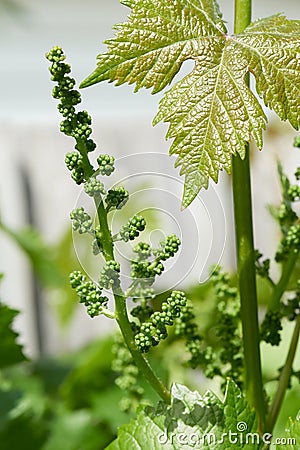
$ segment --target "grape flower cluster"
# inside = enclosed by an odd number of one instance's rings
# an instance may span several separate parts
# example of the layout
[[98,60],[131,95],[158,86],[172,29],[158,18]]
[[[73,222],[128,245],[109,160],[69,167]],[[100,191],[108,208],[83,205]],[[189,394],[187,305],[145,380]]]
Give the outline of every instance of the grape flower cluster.
[[87,312],[92,318],[102,313],[107,308],[108,298],[105,296],[103,296],[101,291],[91,280],[87,280],[86,276],[79,271],[75,271],[70,274],[70,282],[71,286],[76,292],[80,300],[87,308]]
[[278,310],[271,310],[266,312],[264,319],[261,324],[260,329],[260,339],[274,346],[278,346],[281,340],[281,335],[280,333],[282,329],[281,320],[282,316]]
[[[161,242],[159,249],[152,249],[150,245],[140,241],[134,248],[134,256],[131,266],[131,274],[132,282],[127,291],[123,292],[121,285],[120,265],[114,258],[114,245],[119,239],[128,242],[136,239],[145,228],[146,224],[145,220],[140,214],[136,214],[127,221],[113,237],[107,217],[112,210],[119,210],[129,201],[129,192],[122,186],[116,185],[107,189],[105,177],[111,176],[115,169],[115,158],[105,153],[97,157],[95,166],[91,163],[89,154],[97,148],[92,138],[92,120],[87,111],[77,111],[76,107],[81,101],[81,95],[75,88],[75,80],[69,76],[71,69],[65,62],[65,55],[60,47],[53,47],[46,56],[51,64],[49,69],[53,80],[56,84],[53,90],[53,97],[59,101],[58,108],[63,117],[60,126],[61,132],[75,139],[75,149],[65,155],[65,164],[75,182],[83,187],[86,194],[93,199],[97,212],[97,219],[93,220],[83,207],[75,208],[70,215],[73,230],[82,234],[86,233],[92,236],[92,250],[94,255],[102,254],[105,261],[96,284],[80,271],[75,271],[70,274],[70,284],[77,294],[80,302],[84,304],[91,318],[102,314],[117,320],[121,328],[120,310],[123,314],[125,298],[132,298],[135,303],[139,302],[131,312],[132,322],[127,323],[132,331],[132,345],[145,352],[167,337],[167,327],[172,325],[180,318],[186,307],[186,296],[180,291],[174,291],[161,306],[161,310],[155,311],[150,303],[156,297],[152,285],[157,275],[161,275],[164,270],[164,262],[177,253],[181,242],[177,236],[171,235]],[[114,369],[120,373],[117,379],[117,384],[139,402],[143,391],[137,384],[137,369],[129,352],[123,343],[117,345]],[[109,298],[103,294],[103,290],[110,290],[115,298],[115,313],[107,308]],[[130,398],[124,400],[124,409],[129,409]],[[122,321],[126,320],[124,313]]]
[[109,211],[114,208],[119,209],[120,209],[125,205],[129,198],[129,193],[125,188],[121,186],[117,186],[116,188],[110,189],[108,191],[105,200],[106,206],[106,210]]
[[146,224],[145,219],[140,215],[135,214],[124,226],[123,226],[119,232],[118,237],[120,239],[124,241],[124,242],[128,242],[129,240],[133,240],[137,237],[138,237],[141,231],[144,231]]
[[93,222],[91,218],[88,213],[85,212],[83,207],[79,207],[81,208],[76,208],[70,213],[70,217],[72,222],[72,227],[74,231],[77,231],[81,234],[83,234],[91,231]]
[[168,299],[162,303],[161,311],[156,311],[151,314],[150,315],[149,319],[141,323],[135,336],[135,342],[142,352],[148,352],[152,346],[158,345],[161,340],[165,339],[168,335],[166,327],[174,325],[174,319],[180,316],[181,310],[186,304],[186,298],[184,293],[180,291],[173,291]]
[[[174,256],[178,252],[180,244],[180,239],[175,235],[173,234],[166,237],[166,239],[160,242],[160,248],[152,251],[149,244],[142,242],[138,243],[133,250],[137,257],[131,261],[131,276],[133,280],[145,280],[148,285],[153,284],[156,275],[161,275],[164,269],[162,262]],[[151,258],[152,253],[154,257],[152,261]]]
[[52,76],[51,79],[58,84],[53,89],[52,94],[54,98],[59,100],[58,109],[64,118],[60,125],[60,130],[65,134],[74,138],[76,142],[75,151],[67,153],[65,159],[66,166],[71,172],[71,176],[78,185],[84,183],[84,188],[87,194],[92,197],[104,196],[108,210],[115,208],[120,209],[126,202],[129,196],[128,192],[122,187],[118,187],[110,190],[106,193],[103,183],[97,179],[97,175],[108,176],[115,170],[114,163],[114,157],[107,154],[102,154],[98,156],[97,161],[98,166],[95,170],[88,160],[88,153],[93,152],[96,148],[96,143],[89,137],[92,133],[92,120],[87,111],[82,111],[76,112],[75,108],[81,101],[81,95],[79,91],[75,89],[75,80],[68,75],[71,70],[70,65],[65,63],[65,56],[62,49],[57,46],[51,49],[46,55],[51,64],[49,69]]
[[129,351],[124,342],[124,340],[120,334],[116,334],[114,340],[112,351],[114,358],[112,364],[112,370],[118,374],[118,375],[115,381],[124,394],[120,402],[120,409],[125,412],[135,411],[137,406],[138,406],[144,393],[144,389],[138,384],[138,370]]
[[[293,203],[300,201],[300,186],[291,184],[287,176],[283,172],[283,170],[280,164],[278,164],[278,171],[281,183],[282,197],[282,202],[277,211],[274,207],[274,217],[278,220],[282,234],[282,238],[279,244],[275,257],[276,262],[281,263],[287,260],[290,254],[298,254],[300,250],[300,226],[298,216],[293,207]],[[299,179],[300,168],[295,171],[295,178]]]
[[222,386],[225,387],[227,377],[231,377],[237,384],[241,385],[243,361],[242,352],[242,342],[240,332],[240,308],[237,288],[231,285],[231,281],[229,275],[221,271],[218,266],[211,276],[209,283],[211,295],[215,303],[214,320],[214,325],[213,329],[208,331],[214,336],[210,340],[203,334],[205,330],[201,333],[195,320],[196,318],[194,304],[188,303],[182,308],[180,317],[175,320],[174,335],[177,339],[184,340],[189,358],[185,363],[194,369],[200,367],[208,378],[213,378],[218,375],[223,379]]
[[115,170],[114,163],[115,160],[114,157],[107,154],[102,154],[97,158],[98,166],[99,166],[98,170],[101,175],[104,175],[109,176]]
[[[282,264],[282,271],[284,271],[284,266],[290,264],[290,261],[295,261],[300,251],[300,227],[298,215],[294,209],[294,203],[300,201],[300,186],[291,183],[289,179],[285,174],[281,165],[278,163],[278,171],[281,187],[282,197],[282,201],[278,208],[271,208],[272,214],[279,224],[282,235],[280,242],[275,255],[275,262]],[[300,308],[299,304],[300,295],[299,286],[299,280],[293,297],[286,299],[287,297],[279,298],[278,302],[266,311],[264,318],[260,326],[260,339],[274,346],[278,346],[281,341],[282,319],[294,320],[299,313]],[[267,279],[271,284],[273,290],[276,289],[276,283],[274,283],[269,274],[270,263],[268,259],[262,263],[258,261],[262,255],[257,253],[256,269],[260,276]],[[296,180],[300,180],[300,168],[297,168],[295,175]],[[295,148],[300,146],[300,139],[296,138],[294,144]]]
[[87,195],[89,195],[91,197],[98,197],[102,195],[100,194],[105,194],[105,189],[103,183],[95,177],[93,176],[86,181],[84,185],[84,189]]
[[118,262],[111,260],[106,263],[101,272],[99,280],[99,285],[100,289],[110,289],[117,286],[119,283],[120,265]]
[[210,367],[209,364],[205,372],[209,376],[208,370],[211,370],[211,375],[221,375],[224,381],[222,386],[225,386],[225,381],[226,377],[231,377],[241,388],[242,382],[243,360],[240,309],[240,301],[237,288],[232,283],[228,274],[221,271],[219,267],[214,270],[211,280],[216,299],[216,324],[215,333],[217,341],[217,348],[211,349],[206,349],[206,354],[210,354]]
[[49,70],[52,76],[51,79],[58,84],[53,89],[52,94],[54,98],[59,100],[58,109],[64,118],[60,125],[60,130],[65,134],[73,137],[76,141],[75,151],[66,155],[65,162],[67,167],[72,173],[72,177],[77,184],[81,184],[91,175],[85,171],[83,160],[87,152],[93,151],[97,146],[90,137],[92,132],[91,125],[91,116],[85,111],[79,111],[77,114],[74,107],[81,102],[81,96],[79,92],[74,89],[75,84],[75,80],[68,75],[71,70],[70,65],[64,62],[65,56],[61,48],[56,46],[52,48],[46,57],[51,63]]

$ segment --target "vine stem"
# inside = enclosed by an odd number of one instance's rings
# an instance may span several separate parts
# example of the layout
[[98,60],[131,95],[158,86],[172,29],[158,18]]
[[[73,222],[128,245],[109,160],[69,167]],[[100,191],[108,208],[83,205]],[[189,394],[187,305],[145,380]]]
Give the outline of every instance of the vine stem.
[[[258,309],[257,300],[254,243],[253,235],[252,206],[249,153],[249,144],[245,147],[246,155],[243,161],[238,155],[232,157],[233,197],[234,203],[235,229],[237,253],[237,264],[241,305],[241,313],[245,367],[245,383],[246,393],[249,403],[255,408],[259,422],[259,428],[262,433],[265,429],[265,410],[259,341]],[[251,0],[235,0],[235,9],[234,30],[236,34],[244,31],[251,21]],[[247,82],[249,86],[249,76]]]
[[275,424],[283,401],[290,379],[293,364],[297,348],[299,338],[300,328],[300,315],[298,315],[295,325],[287,357],[279,379],[278,387],[271,406],[269,414],[268,427],[271,433]]
[[116,318],[125,341],[128,348],[138,368],[142,374],[149,383],[158,394],[166,403],[170,404],[171,400],[171,396],[169,391],[167,388],[157,376],[152,369],[148,362],[144,357],[141,352],[137,347],[134,340],[134,336],[132,331],[128,317],[126,305],[126,298],[120,295],[114,294],[115,301],[116,307]]
[[273,293],[268,309],[270,311],[277,310],[279,307],[281,298],[286,289],[299,255],[298,251],[297,253],[293,253],[289,255],[288,259],[282,268],[281,276],[278,282],[274,287]]
[[[167,403],[171,403],[171,396],[169,391],[167,388],[157,376],[148,362],[137,347],[135,343],[133,333],[128,316],[126,304],[126,297],[120,286],[116,286],[113,292],[115,301],[115,316],[126,344],[140,372],[161,398]],[[102,201],[98,206],[98,216],[101,227],[101,230],[106,230],[107,234],[103,238],[102,244],[103,246],[103,253],[106,261],[114,260],[114,255],[113,244],[107,221],[107,214]]]
[[[115,301],[115,316],[126,344],[140,372],[145,378],[157,393],[166,403],[170,403],[171,397],[169,390],[167,388],[157,376],[152,369],[148,362],[137,347],[134,340],[134,336],[128,316],[126,304],[126,296],[118,285],[117,289],[113,292]],[[114,260],[114,250],[113,243],[107,220],[107,213],[102,201],[95,199],[97,207],[97,212],[101,230],[102,232],[102,239],[103,253],[106,261]]]

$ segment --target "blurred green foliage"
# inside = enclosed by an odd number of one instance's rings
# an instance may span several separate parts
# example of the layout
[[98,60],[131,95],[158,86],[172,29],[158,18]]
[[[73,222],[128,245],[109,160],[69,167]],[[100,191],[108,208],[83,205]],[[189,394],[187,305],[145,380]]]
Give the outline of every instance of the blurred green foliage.
[[[115,384],[116,375],[111,369],[113,336],[108,336],[90,344],[78,351],[64,356],[28,362],[22,362],[25,358],[19,345],[14,341],[15,350],[11,349],[12,353],[19,355],[19,363],[2,368],[0,374],[0,435],[1,449],[22,448],[33,450],[77,450],[81,448],[85,450],[102,450],[116,437],[117,428],[130,420],[133,416],[121,411],[119,406],[123,393]],[[177,345],[173,348],[171,342],[163,348],[155,350],[151,357],[151,362],[162,377],[171,382],[176,379],[198,388],[203,392],[207,386],[202,380],[199,387],[199,372],[188,373],[181,371],[179,362],[184,358],[184,349]],[[298,385],[294,385],[286,399],[283,410],[289,414],[297,410],[299,404],[300,390]],[[144,402],[155,404],[159,398],[141,381],[146,393]],[[275,434],[280,436],[285,426],[286,416],[283,413]],[[1,312],[1,316],[16,314],[6,307]]]
[[[113,337],[109,336],[101,340],[92,343],[79,351],[64,357],[34,361],[16,365],[12,367],[3,368],[0,374],[0,435],[1,449],[6,450],[13,448],[24,448],[32,450],[77,450],[81,448],[85,450],[101,450],[116,437],[117,427],[129,421],[132,416],[121,411],[118,406],[123,394],[115,383],[116,374],[111,371]],[[157,402],[158,398],[154,392],[145,385],[147,403]],[[163,361],[154,357],[154,366],[161,372],[162,376],[166,375]]]

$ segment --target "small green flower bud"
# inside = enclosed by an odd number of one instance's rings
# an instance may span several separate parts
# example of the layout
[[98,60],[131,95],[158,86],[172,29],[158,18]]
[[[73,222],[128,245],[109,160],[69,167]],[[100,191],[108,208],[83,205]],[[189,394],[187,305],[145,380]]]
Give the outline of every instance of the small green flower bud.
[[47,53],[46,54],[46,58],[51,62],[61,62],[65,60],[65,56],[61,47],[57,46],[55,46]]
[[103,268],[100,275],[99,282],[99,288],[101,289],[106,288],[104,289],[109,289],[115,286],[119,281],[120,265],[118,262],[114,261],[108,261],[106,265]]
[[74,209],[70,214],[70,217],[72,221],[72,227],[74,231],[78,231],[81,234],[85,233],[91,230],[92,224],[93,223],[91,217],[85,212],[83,207],[82,207]]
[[288,194],[287,192],[288,197],[292,202],[299,201],[300,199],[300,187],[297,185],[291,185],[288,190]]
[[76,288],[84,282],[86,281],[86,277],[79,271],[74,271],[69,275],[70,283],[71,287],[74,289]]
[[108,190],[107,197],[106,195],[105,201],[107,206],[107,210],[109,210],[113,208],[120,209],[125,205],[128,200],[129,196],[129,195],[128,191],[123,188],[125,187],[120,186],[113,189]]
[[144,242],[140,242],[133,248],[133,252],[137,254],[138,256],[139,261],[145,260],[146,259],[151,256],[151,248],[149,244]]
[[86,145],[87,152],[91,152],[94,151],[96,147],[96,143],[91,139],[87,139],[85,142],[85,147]]
[[71,176],[74,181],[79,185],[83,183],[84,181],[84,173],[83,168],[75,168],[72,172]]
[[85,192],[91,197],[100,196],[101,194],[105,194],[105,189],[103,183],[99,180],[94,177],[91,177],[85,182],[84,187]]
[[97,160],[99,167],[99,171],[101,175],[105,175],[108,176],[114,171],[114,157],[107,154],[101,154],[97,159]]
[[181,243],[179,238],[174,234],[167,236],[166,240],[161,241],[160,244],[161,248],[157,250],[154,251],[154,253],[158,259],[164,261],[174,256],[177,252]]
[[119,233],[121,239],[127,242],[134,239],[138,236],[140,232],[144,230],[146,225],[145,219],[141,216],[139,215],[135,215],[134,217],[129,220],[127,224],[123,226]]
[[68,169],[71,171],[76,168],[81,167],[82,167],[82,155],[76,151],[75,152],[71,152],[66,154],[65,159],[65,163]]

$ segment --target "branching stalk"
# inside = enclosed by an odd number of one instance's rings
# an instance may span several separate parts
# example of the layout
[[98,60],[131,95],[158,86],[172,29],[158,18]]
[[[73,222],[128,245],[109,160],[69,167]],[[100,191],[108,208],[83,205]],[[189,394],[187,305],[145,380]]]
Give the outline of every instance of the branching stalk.
[[149,364],[135,344],[134,337],[130,324],[128,317],[126,305],[126,298],[123,296],[114,294],[116,309],[116,318],[124,339],[129,350],[137,366],[141,373],[153,388],[158,394],[166,403],[170,403],[171,399],[171,396],[169,391],[159,378],[156,375]]
[[283,266],[281,276],[278,282],[275,286],[271,300],[269,304],[268,310],[272,311],[278,309],[280,305],[280,301],[282,296],[286,289],[291,276],[296,264],[299,255],[298,251],[297,253],[291,253],[288,258],[287,262]]
[[[259,421],[261,431],[265,430],[265,411],[259,342],[258,310],[257,301],[254,247],[253,239],[252,206],[250,173],[249,152],[249,146],[247,146],[245,159],[243,160],[238,156],[232,157],[233,188],[235,223],[235,228],[237,251],[237,260],[241,306],[241,314],[243,334],[244,357],[245,363],[245,385],[247,397],[249,402],[256,410]],[[241,33],[251,21],[251,0],[235,0],[235,33]]]
[[[169,390],[156,375],[145,358],[135,344],[134,337],[128,316],[126,305],[126,298],[120,287],[118,287],[117,292],[114,292],[115,306],[115,317],[119,326],[124,339],[131,354],[140,372],[158,394],[166,403],[170,403],[171,397]],[[110,232],[107,217],[107,212],[103,203],[101,196],[94,197],[97,213],[102,235],[101,241],[104,257],[107,262],[113,260],[114,260],[114,252],[113,239]],[[83,147],[82,143],[77,141],[77,144],[80,149],[81,154],[86,156],[83,161],[84,172],[86,176],[92,176],[94,172],[88,158],[86,150]]]
[[[119,287],[118,289],[118,293],[114,293],[115,305],[115,312],[116,318],[124,339],[131,354],[138,368],[141,373],[154,389],[157,393],[166,403],[170,403],[171,398],[170,393],[166,387],[156,375],[145,358],[135,344],[133,332],[129,321],[126,304],[126,297]],[[106,237],[102,239],[103,253],[107,261],[114,259],[112,238],[109,232]],[[103,203],[101,203],[98,208],[98,217],[102,228],[104,224],[106,229],[109,231],[106,213],[102,215],[105,210]]]
[[278,387],[271,406],[269,414],[268,427],[268,431],[272,432],[276,422],[285,394],[289,384],[293,364],[296,352],[299,339],[300,327],[300,315],[298,315],[292,337],[287,357],[279,379]]

